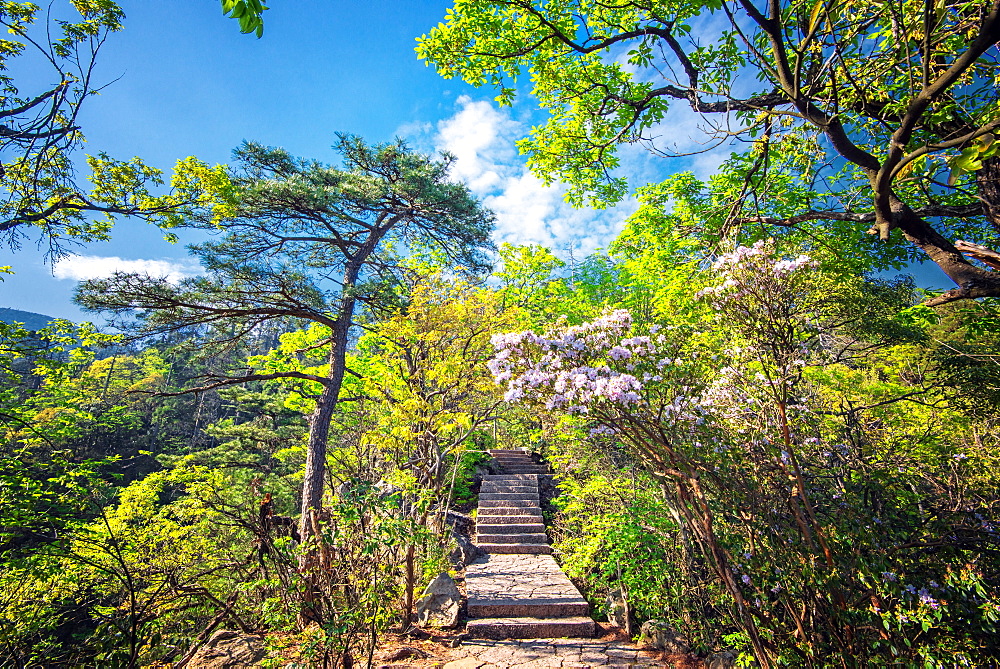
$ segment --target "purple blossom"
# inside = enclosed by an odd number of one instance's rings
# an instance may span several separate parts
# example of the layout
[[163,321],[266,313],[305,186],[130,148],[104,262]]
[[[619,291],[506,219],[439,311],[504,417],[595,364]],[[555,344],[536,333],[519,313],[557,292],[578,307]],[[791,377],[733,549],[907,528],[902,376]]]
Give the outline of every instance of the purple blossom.
[[621,346],[615,346],[608,353],[609,357],[613,360],[619,360],[626,359],[631,357],[631,352]]

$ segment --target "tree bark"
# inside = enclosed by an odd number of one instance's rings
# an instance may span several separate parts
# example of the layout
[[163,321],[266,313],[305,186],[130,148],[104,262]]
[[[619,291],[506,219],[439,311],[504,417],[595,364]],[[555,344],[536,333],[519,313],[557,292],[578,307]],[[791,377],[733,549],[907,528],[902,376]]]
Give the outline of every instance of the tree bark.
[[336,324],[332,331],[328,378],[314,411],[310,417],[310,428],[307,446],[300,521],[300,536],[304,542],[313,535],[313,525],[309,521],[309,510],[317,512],[321,509],[325,476],[325,466],[329,428],[339,395],[345,371],[348,339],[356,301],[354,292],[363,259],[355,257],[345,269],[342,298]]
[[997,232],[1000,232],[1000,157],[994,157],[983,161],[983,167],[976,174],[976,183],[979,197],[982,201],[984,214],[987,220]]
[[405,633],[409,627],[413,616],[415,577],[415,547],[412,542],[408,545],[405,557],[405,593],[402,613],[401,618],[400,632]]
[[321,509],[325,474],[325,463],[329,428],[339,392],[339,383],[335,389],[332,384],[325,387],[309,420],[310,429],[308,438],[299,532],[303,541],[313,535],[312,525],[309,521],[309,510],[317,512]]

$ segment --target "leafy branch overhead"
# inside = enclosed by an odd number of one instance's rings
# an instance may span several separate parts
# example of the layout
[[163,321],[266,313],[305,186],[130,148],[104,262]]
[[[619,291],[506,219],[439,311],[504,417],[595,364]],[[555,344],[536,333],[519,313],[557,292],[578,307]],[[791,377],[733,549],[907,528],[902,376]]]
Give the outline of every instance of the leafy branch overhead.
[[255,33],[258,38],[262,38],[264,26],[262,16],[263,12],[269,9],[258,0],[221,0],[222,10],[224,15],[239,21],[241,34]]
[[[1000,164],[992,139],[1000,123],[1000,105],[996,93],[1000,64],[1000,4],[996,0],[884,3],[832,0],[716,0],[709,2],[594,4],[571,0],[549,2],[458,0],[444,22],[419,39],[417,54],[432,63],[442,75],[496,88],[501,104],[510,104],[529,74],[531,91],[550,117],[519,144],[534,171],[548,181],[566,181],[573,201],[602,205],[620,200],[630,191],[617,154],[622,145],[638,144],[665,158],[721,146],[748,147],[728,160],[712,186],[719,196],[715,212],[703,227],[706,244],[742,242],[761,236],[761,227],[799,227],[852,254],[866,254],[870,243],[855,233],[868,230],[886,245],[910,244],[916,253],[935,262],[957,286],[934,302],[1000,295],[1000,275],[969,260],[955,245],[956,238],[988,246],[1000,229]],[[677,119],[676,103],[702,117],[703,143],[692,150],[672,144],[671,124]],[[854,227],[839,224],[850,216],[858,223]]]
[[[9,34],[0,41],[0,223],[0,241],[14,249],[31,236],[37,235],[53,257],[65,253],[73,243],[107,240],[116,218],[129,216],[162,222],[162,217],[181,203],[170,194],[158,196],[151,191],[164,184],[162,171],[146,164],[139,158],[120,160],[98,151],[86,157],[88,186],[78,176],[78,155],[86,142],[80,120],[86,101],[101,92],[108,83],[99,81],[96,69],[98,57],[109,37],[123,28],[124,12],[115,2],[72,2],[73,19],[53,20],[33,3],[0,2],[0,25]],[[26,69],[37,72],[33,79],[13,75]]]

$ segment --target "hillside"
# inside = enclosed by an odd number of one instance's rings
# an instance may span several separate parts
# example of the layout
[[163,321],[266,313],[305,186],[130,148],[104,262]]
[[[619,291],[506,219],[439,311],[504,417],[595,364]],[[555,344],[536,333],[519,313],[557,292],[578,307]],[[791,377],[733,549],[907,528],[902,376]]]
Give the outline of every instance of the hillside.
[[11,323],[22,323],[29,330],[37,330],[46,326],[54,318],[41,314],[9,308],[0,308],[0,322]]

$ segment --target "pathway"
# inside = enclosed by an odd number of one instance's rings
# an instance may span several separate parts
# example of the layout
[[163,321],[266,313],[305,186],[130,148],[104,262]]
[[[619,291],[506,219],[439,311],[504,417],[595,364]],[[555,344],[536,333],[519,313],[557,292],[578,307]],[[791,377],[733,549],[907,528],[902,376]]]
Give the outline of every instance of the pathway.
[[492,450],[491,454],[505,473],[485,476],[480,492],[477,516],[477,545],[485,554],[466,567],[465,579],[468,603],[468,631],[472,636],[489,639],[532,639],[566,637],[594,637],[595,623],[589,616],[589,606],[552,558],[541,513],[538,489],[538,476],[547,474],[545,467],[534,462],[524,450]]
[[601,667],[665,667],[650,654],[625,641],[605,641],[593,639],[564,639],[526,640],[487,640],[477,639],[464,641],[460,652],[469,653],[467,657],[443,664],[444,669],[536,669],[560,667],[592,668]]

